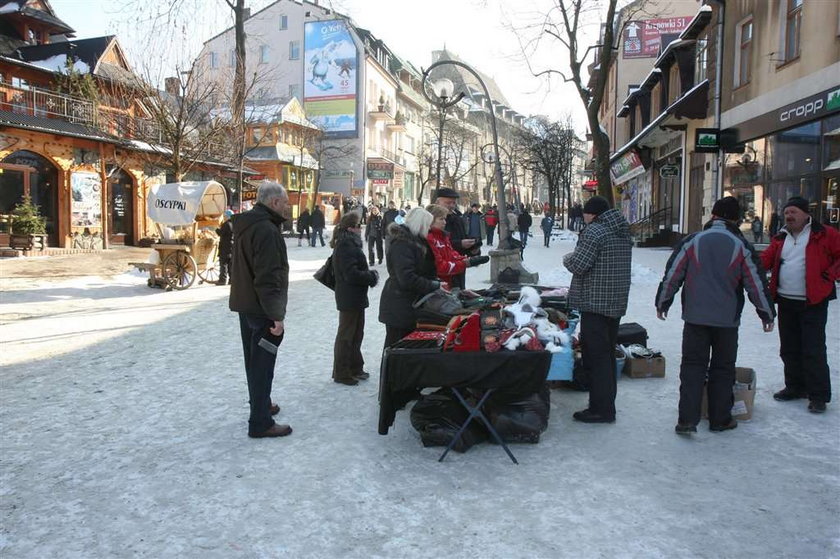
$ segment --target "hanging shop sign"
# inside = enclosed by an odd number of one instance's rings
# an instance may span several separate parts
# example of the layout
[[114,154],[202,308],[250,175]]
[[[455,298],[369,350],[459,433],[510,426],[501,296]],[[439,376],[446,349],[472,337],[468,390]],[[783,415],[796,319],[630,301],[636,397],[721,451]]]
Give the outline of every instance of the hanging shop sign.
[[386,186],[390,184],[390,180],[388,179],[371,179],[371,184],[374,185],[386,185]]
[[582,186],[583,190],[589,191],[592,192],[597,191],[598,183],[596,180],[589,180],[585,182],[584,182]]
[[681,33],[692,19],[692,16],[631,21],[625,26],[622,41],[623,58],[656,58],[659,54],[663,35],[671,35]]
[[698,153],[717,153],[720,148],[720,133],[719,129],[713,128],[697,128],[695,132],[695,142],[694,151]]
[[394,164],[383,160],[367,160],[367,179],[385,179],[389,180],[393,178],[394,174]]
[[664,178],[673,177],[678,177],[680,173],[679,165],[670,164],[660,166],[659,173],[660,177]]
[[631,149],[612,164],[610,168],[611,177],[614,185],[620,184],[645,172],[640,156],[636,150]]

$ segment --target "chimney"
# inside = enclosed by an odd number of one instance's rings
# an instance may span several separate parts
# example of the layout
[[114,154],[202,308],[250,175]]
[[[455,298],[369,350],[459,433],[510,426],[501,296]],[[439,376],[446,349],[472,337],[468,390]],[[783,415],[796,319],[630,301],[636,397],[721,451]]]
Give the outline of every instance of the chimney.
[[244,8],[243,11],[243,21],[248,20],[251,16],[251,9],[249,8]]
[[164,81],[165,83],[165,89],[166,93],[174,97],[180,97],[180,80],[176,77],[166,77]]

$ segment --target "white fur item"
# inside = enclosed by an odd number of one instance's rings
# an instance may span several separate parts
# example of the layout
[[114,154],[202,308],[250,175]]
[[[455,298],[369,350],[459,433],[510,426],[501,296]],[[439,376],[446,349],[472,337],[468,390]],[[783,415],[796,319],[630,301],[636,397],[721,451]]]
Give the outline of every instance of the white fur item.
[[538,291],[534,287],[528,286],[523,286],[520,293],[520,297],[517,304],[521,305],[528,304],[532,307],[539,307],[541,304],[541,298]]
[[536,337],[536,333],[532,327],[524,327],[516,332],[505,342],[504,347],[510,351],[514,351],[519,347],[526,344],[532,338]]

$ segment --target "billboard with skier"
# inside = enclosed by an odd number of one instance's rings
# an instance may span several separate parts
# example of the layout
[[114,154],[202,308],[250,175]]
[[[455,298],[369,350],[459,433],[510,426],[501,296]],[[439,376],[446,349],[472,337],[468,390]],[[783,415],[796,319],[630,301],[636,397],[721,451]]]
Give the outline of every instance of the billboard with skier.
[[306,22],[304,30],[304,73],[303,86],[304,108],[308,119],[324,130],[329,137],[357,137],[358,54],[356,46],[345,21],[339,20]]

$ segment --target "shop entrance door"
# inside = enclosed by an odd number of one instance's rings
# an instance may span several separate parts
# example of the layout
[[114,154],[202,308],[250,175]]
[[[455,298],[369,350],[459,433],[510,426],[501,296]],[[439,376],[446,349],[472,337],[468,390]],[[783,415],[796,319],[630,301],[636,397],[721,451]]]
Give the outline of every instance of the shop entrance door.
[[109,208],[108,212],[109,240],[111,244],[124,245],[133,245],[134,214],[133,207],[133,184],[129,175],[121,169],[116,169],[108,179],[108,192]]
[[821,220],[823,224],[833,227],[840,230],[840,175],[824,177],[821,201]]
[[46,220],[47,240],[48,246],[58,246],[58,170],[50,161],[37,153],[24,150],[19,150],[9,155],[2,160],[3,175],[10,173],[8,179],[3,179],[0,183],[0,200],[2,204],[0,208],[0,214],[7,215],[22,199],[24,194],[28,193],[31,197],[33,203],[38,206],[41,214]]

